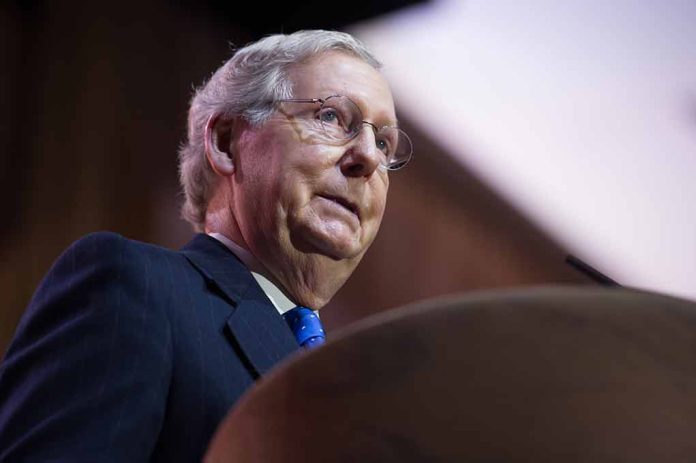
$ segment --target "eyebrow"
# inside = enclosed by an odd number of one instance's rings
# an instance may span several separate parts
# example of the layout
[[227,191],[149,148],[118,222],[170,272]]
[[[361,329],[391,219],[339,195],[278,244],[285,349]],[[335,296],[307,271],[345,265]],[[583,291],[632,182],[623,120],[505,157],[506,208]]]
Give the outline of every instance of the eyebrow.
[[[395,117],[395,119],[388,118],[388,122],[386,125],[378,125],[381,127],[392,127],[399,128],[399,122],[398,118]],[[363,114],[364,116],[365,112],[363,109],[365,106],[363,101],[362,98],[353,97],[346,95],[347,96],[358,104],[358,107]],[[367,108],[371,107],[368,104]],[[373,121],[367,121],[370,122],[375,122]]]
[[395,119],[393,124],[382,125],[381,127],[389,127],[400,128],[398,119]]

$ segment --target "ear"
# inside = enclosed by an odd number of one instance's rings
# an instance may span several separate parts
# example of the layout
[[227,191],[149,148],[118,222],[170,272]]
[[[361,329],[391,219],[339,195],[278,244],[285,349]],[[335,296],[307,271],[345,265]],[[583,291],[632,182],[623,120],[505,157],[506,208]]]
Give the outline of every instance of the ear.
[[214,171],[221,176],[230,176],[235,172],[234,155],[232,151],[233,132],[234,124],[233,119],[226,118],[222,115],[218,114],[214,114],[208,119],[205,129],[205,153],[208,161]]

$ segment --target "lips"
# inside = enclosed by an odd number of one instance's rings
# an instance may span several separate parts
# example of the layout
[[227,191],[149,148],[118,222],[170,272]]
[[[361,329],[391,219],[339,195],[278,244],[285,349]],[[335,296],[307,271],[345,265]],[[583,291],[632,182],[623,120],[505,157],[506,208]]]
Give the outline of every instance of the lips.
[[318,196],[331,201],[341,206],[346,209],[353,214],[360,218],[359,208],[356,204],[346,198],[329,194],[319,194]]

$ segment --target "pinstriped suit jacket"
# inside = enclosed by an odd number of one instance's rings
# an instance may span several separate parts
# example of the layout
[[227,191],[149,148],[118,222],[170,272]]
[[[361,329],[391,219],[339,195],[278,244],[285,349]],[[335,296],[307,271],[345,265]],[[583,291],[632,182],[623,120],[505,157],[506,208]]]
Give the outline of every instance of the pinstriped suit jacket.
[[140,462],[151,461],[199,461],[222,417],[254,380],[298,347],[292,333],[245,267],[226,247],[207,235],[198,235],[179,252],[125,239],[117,234],[101,232],[89,235],[74,243],[57,261],[42,282],[23,317],[0,369],[0,461]]

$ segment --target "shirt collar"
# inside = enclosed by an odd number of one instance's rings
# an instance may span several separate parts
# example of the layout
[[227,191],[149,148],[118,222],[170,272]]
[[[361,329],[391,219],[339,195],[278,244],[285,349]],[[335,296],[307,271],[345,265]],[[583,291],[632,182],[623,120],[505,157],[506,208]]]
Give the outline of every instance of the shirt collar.
[[258,261],[250,252],[220,233],[208,233],[208,235],[222,243],[242,261],[276,309],[281,315],[297,306],[297,304],[290,300],[275,284],[262,274],[264,271],[263,267]]

